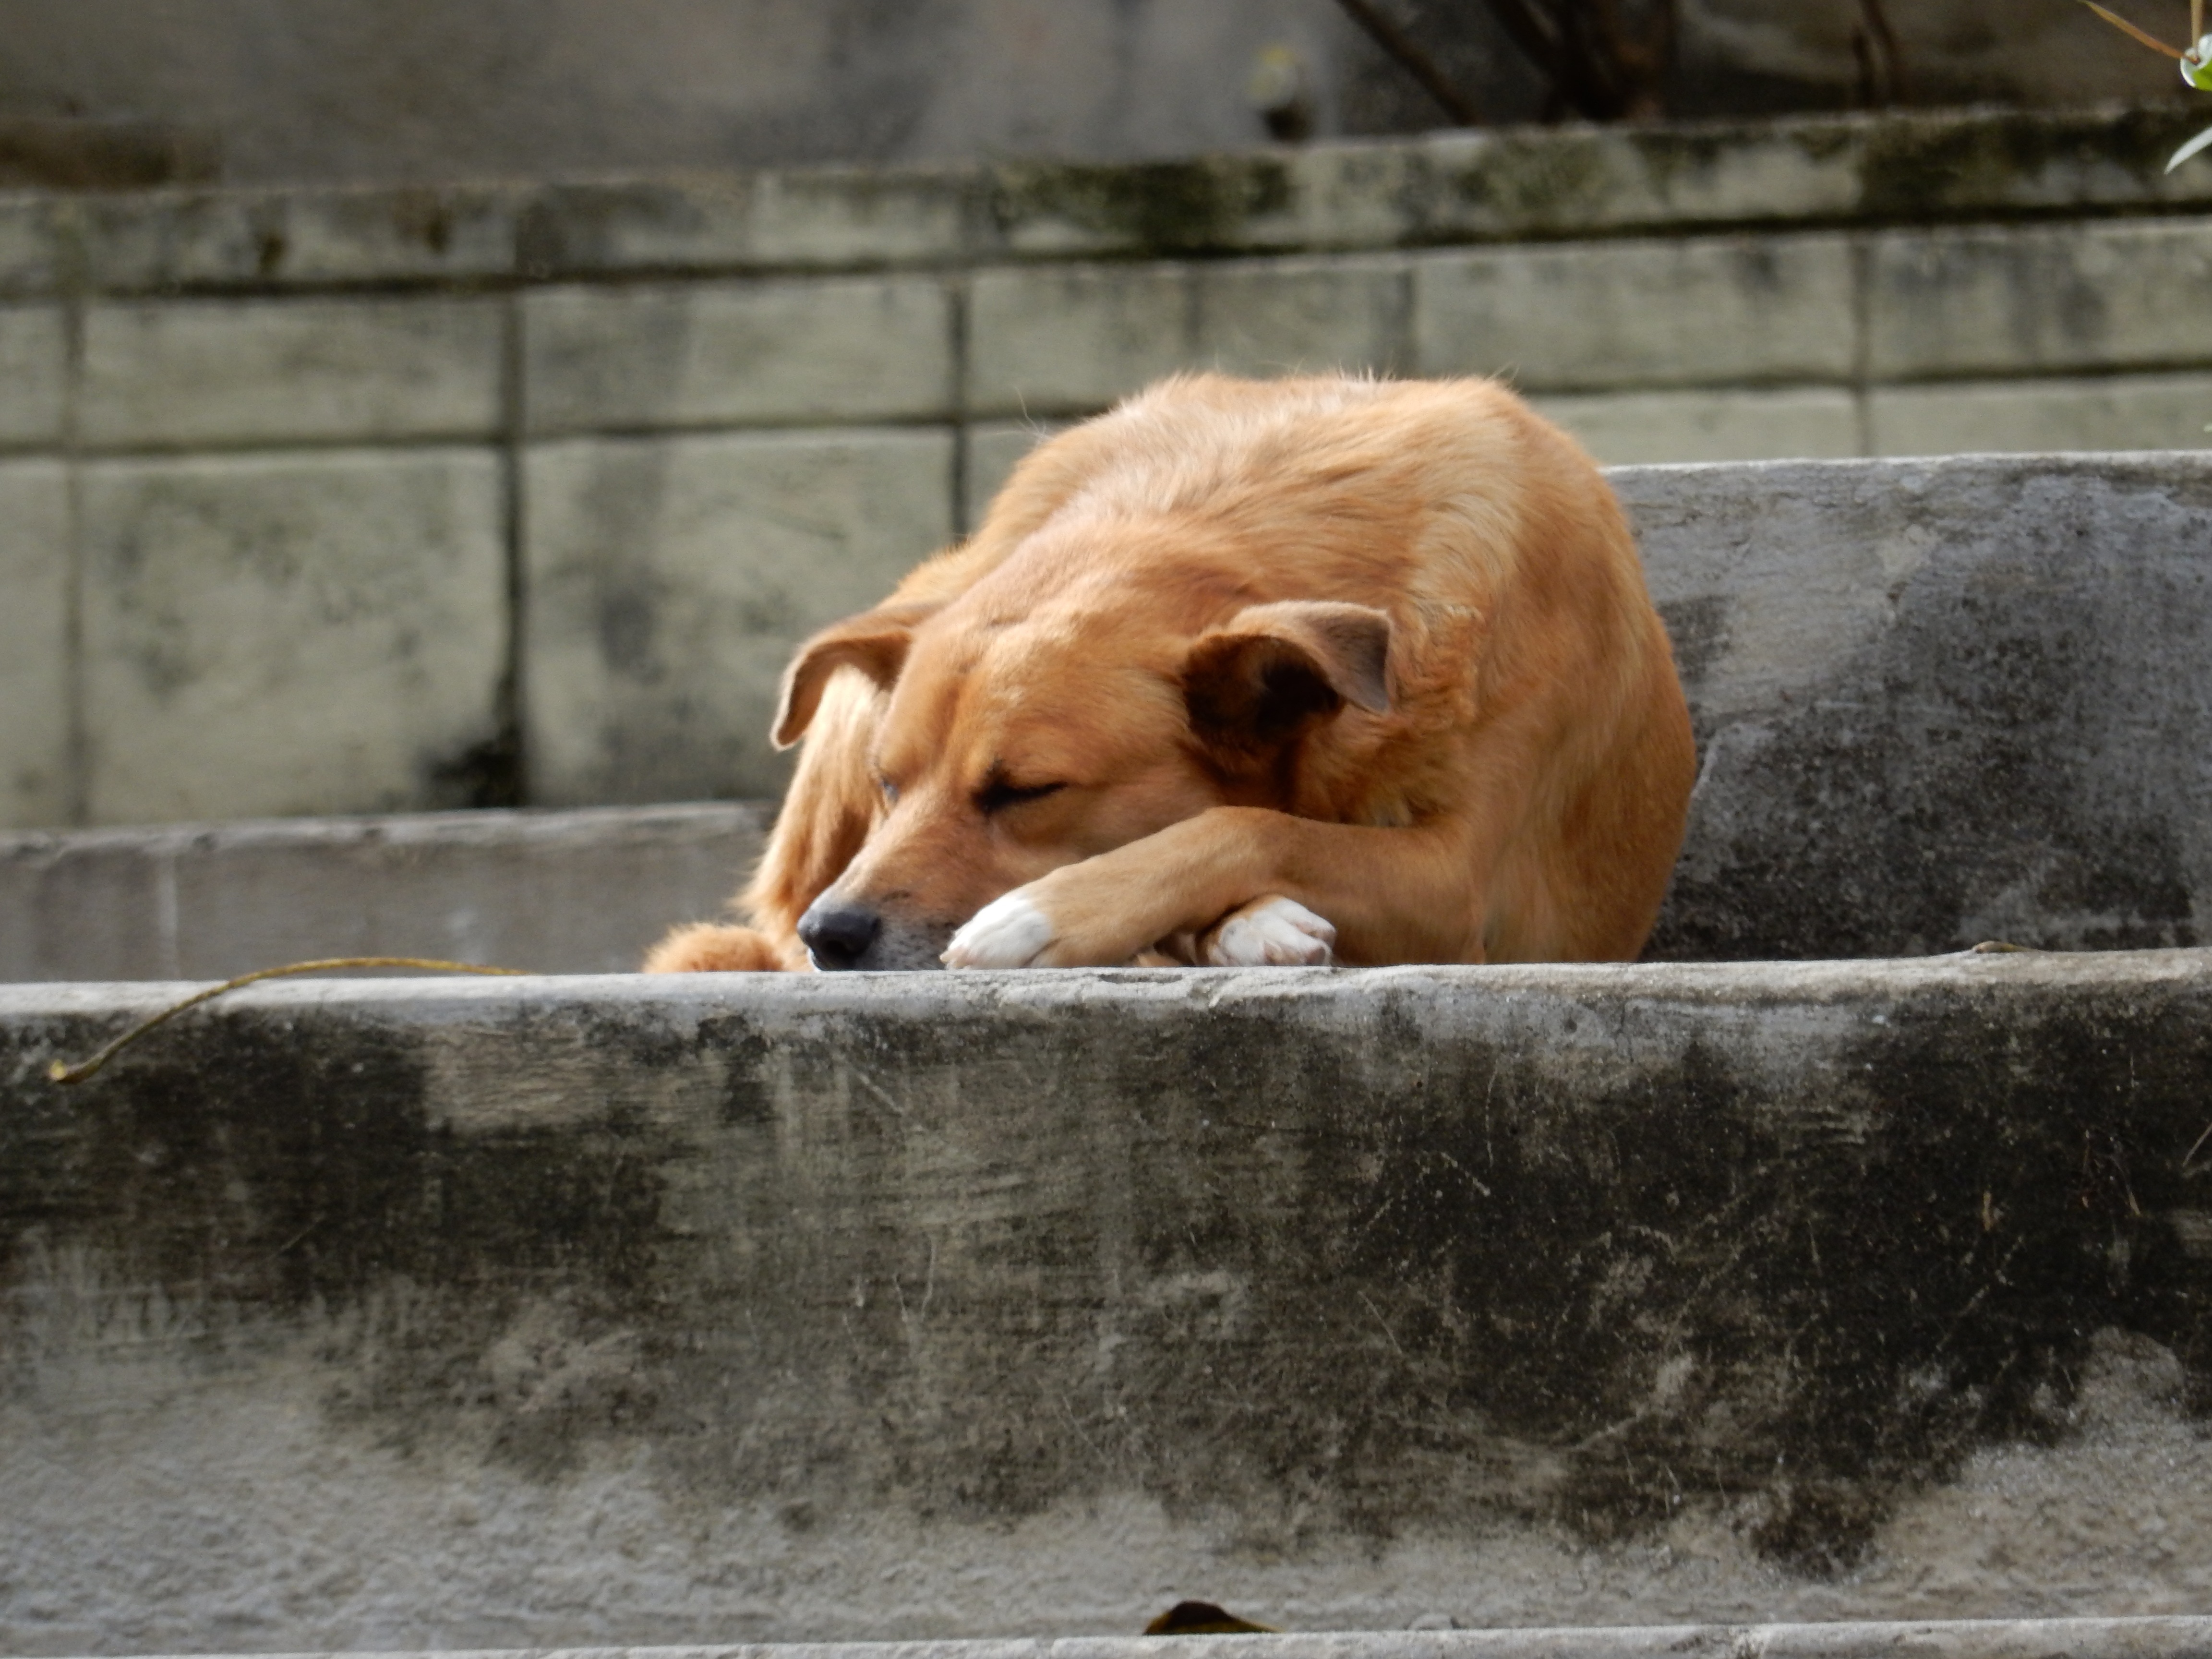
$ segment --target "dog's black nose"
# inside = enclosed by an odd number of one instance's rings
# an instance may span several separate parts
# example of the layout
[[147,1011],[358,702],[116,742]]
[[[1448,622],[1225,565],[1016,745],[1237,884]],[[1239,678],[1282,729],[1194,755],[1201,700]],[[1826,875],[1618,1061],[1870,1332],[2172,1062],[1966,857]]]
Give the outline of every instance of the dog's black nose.
[[796,929],[818,970],[830,971],[854,969],[879,931],[882,919],[871,910],[848,905],[825,905],[818,902],[802,916]]

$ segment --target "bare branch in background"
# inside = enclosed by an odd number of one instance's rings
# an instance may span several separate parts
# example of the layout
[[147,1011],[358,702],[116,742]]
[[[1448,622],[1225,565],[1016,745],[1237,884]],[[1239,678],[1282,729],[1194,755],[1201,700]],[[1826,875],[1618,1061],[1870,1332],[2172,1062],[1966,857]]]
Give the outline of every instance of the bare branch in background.
[[1903,102],[1909,94],[1909,81],[1903,56],[1895,33],[1887,16],[1882,0],[1860,0],[1863,21],[1853,28],[1852,43],[1859,70],[1861,103],[1869,108]]
[[1474,102],[1443,75],[1436,64],[1407,33],[1369,0],[1338,0],[1341,7],[1382,49],[1412,76],[1457,125],[1472,126],[1481,124],[1480,112]]
[[[1621,0],[1484,0],[1489,12],[1549,85],[1543,113],[1547,119],[1571,113],[1595,120],[1648,118],[1663,113],[1666,78],[1673,59],[1680,0],[1647,0],[1642,27],[1632,27],[1622,16]],[[1475,125],[1480,117],[1471,98],[1455,86],[1408,32],[1379,9],[1375,0],[1338,0],[1343,9],[1462,125]],[[1474,0],[1455,0],[1463,9]]]
[[1677,0],[1655,0],[1642,30],[1630,29],[1622,18],[1618,0],[1486,0],[1489,10],[1516,44],[1552,84],[1547,114],[1575,113],[1594,120],[1644,118],[1663,113],[1665,78],[1672,62],[1677,18]]

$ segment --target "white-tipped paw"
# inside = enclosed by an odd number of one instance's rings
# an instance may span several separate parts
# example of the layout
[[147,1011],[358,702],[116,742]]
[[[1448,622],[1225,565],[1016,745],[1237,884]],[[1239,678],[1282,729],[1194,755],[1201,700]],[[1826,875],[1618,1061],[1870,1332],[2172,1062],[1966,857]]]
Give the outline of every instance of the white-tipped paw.
[[1332,963],[1336,933],[1332,923],[1293,901],[1278,896],[1237,912],[1218,926],[1206,939],[1201,950],[1206,963],[1215,966],[1327,966]]
[[987,905],[955,933],[940,958],[947,968],[1007,969],[1028,966],[1054,941],[1054,929],[1049,920],[1018,888]]

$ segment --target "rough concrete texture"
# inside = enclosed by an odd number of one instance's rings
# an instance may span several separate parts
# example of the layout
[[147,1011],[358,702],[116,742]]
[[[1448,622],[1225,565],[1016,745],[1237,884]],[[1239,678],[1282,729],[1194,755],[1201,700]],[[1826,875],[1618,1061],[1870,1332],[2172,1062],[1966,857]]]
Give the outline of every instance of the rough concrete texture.
[[0,823],[65,823],[73,813],[69,786],[72,771],[68,713],[70,667],[69,480],[64,465],[49,460],[0,462],[0,590],[9,597],[0,613]]
[[[1719,1659],[1759,1655],[1768,1659],[2051,1659],[2069,1654],[2082,1659],[2200,1659],[2212,1638],[2207,1621],[2186,1617],[2136,1617],[2133,1620],[1947,1620],[1914,1623],[1838,1619],[1825,1624],[1735,1624],[1732,1626],[1585,1626],[1582,1628],[1506,1628],[1503,1631],[1452,1631],[1435,1616],[1407,1630],[1251,1637],[1182,1637],[1197,1659],[1666,1659],[1668,1654]],[[636,1659],[1153,1659],[1160,1646],[1152,1637],[1000,1637],[997,1640],[906,1641],[890,1650],[878,1644],[826,1641],[713,1648],[621,1648]],[[616,1659],[605,1648],[568,1648],[532,1659]],[[429,1655],[392,1655],[392,1659],[429,1659]]]
[[73,1092],[44,1077],[171,995],[164,987],[0,988],[0,1648],[20,1653],[348,1649],[1122,1632],[1186,1594],[1304,1628],[2187,1613],[2212,1596],[2212,1240],[2203,1079],[2212,1060],[2212,957],[2192,951],[1818,965],[436,981],[262,987],[165,1029]]
[[0,981],[221,979],[286,962],[349,955],[419,956],[557,973],[628,972],[672,921],[717,915],[763,838],[767,810],[741,804],[565,811],[499,811],[181,825],[161,830],[0,835]]
[[942,430],[833,428],[829,430],[582,441],[534,447],[525,474],[533,505],[527,533],[523,726],[534,800],[559,805],[780,793],[789,763],[769,745],[781,675],[794,643],[827,623],[874,605],[911,568],[952,538],[956,444]]
[[[1328,0],[1183,0],[1167,7],[1066,0],[659,0],[644,11],[603,0],[485,0],[461,8],[406,0],[174,0],[153,11],[128,0],[5,0],[0,31],[16,48],[0,66],[0,176],[95,185],[204,172],[217,160],[235,180],[432,179],[566,172],[1015,154],[1133,157],[1261,143],[1268,134],[1247,91],[1262,52],[1289,50],[1297,61],[1308,124],[1317,135],[1419,130],[1440,124],[1438,107]],[[1894,18],[1914,97],[1929,103],[2179,95],[2173,76],[2139,48],[2076,8],[2041,8],[1993,28],[1978,0],[1922,0]],[[1853,32],[1864,26],[1854,0],[1685,0],[1671,109],[1680,115],[1856,106],[1869,100]],[[1543,87],[1483,9],[1399,13],[1491,123],[1535,119]],[[45,127],[47,155],[25,143]]]
[[93,448],[194,447],[315,441],[362,441],[492,436],[500,425],[501,318],[495,302],[415,298],[213,301],[96,306],[85,317],[76,436]]
[[2072,949],[2195,944],[2212,901],[2212,459],[2166,457],[2000,459],[1617,470],[1689,693],[1703,760],[1688,836],[1652,954],[1698,959],[1912,954],[1996,939]]
[[[1439,1615],[1407,1631],[1182,1638],[1197,1659],[2197,1659],[2212,1647],[2212,1620],[2183,1616],[2024,1620],[1833,1621],[1808,1625],[1449,1629]],[[921,1640],[896,1644],[823,1643],[680,1648],[574,1649],[533,1655],[529,1659],[1154,1659],[1158,1641],[1145,1637]],[[410,1653],[387,1659],[430,1659],[430,1655]],[[478,1659],[522,1659],[522,1656],[484,1655]]]
[[1741,227],[1965,223],[2032,216],[2192,211],[2212,201],[2212,168],[2162,172],[2170,152],[2203,122],[2185,105],[2029,112],[1978,110],[1597,128],[1574,125],[1430,134],[1418,138],[1202,155],[1117,166],[1029,159],[980,165],[690,173],[412,188],[173,189],[94,198],[0,194],[0,293],[57,295],[71,283],[113,296],[317,289],[339,284],[451,285],[497,276],[536,282],[983,264],[1014,259],[1355,251]]
[[166,821],[468,803],[477,755],[498,740],[509,601],[498,462],[485,451],[429,448],[113,459],[81,469],[76,523],[81,615],[75,673],[86,751],[80,776],[85,815],[97,822]]

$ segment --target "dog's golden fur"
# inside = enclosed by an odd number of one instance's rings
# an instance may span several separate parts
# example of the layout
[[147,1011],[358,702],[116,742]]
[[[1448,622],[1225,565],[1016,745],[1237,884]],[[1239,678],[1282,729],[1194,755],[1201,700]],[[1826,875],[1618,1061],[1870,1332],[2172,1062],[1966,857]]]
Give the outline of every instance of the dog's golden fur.
[[799,927],[862,919],[836,945],[849,966],[1068,965],[1146,960],[1324,960],[1361,963],[1631,958],[1650,932],[1679,847],[1694,767],[1690,725],[1669,649],[1620,507],[1585,453],[1506,390],[1490,381],[1401,382],[1322,377],[1261,383],[1203,374],[1171,380],[1042,445],[1018,467],[974,538],[919,567],[881,606],[808,641],[787,671],[775,740],[806,742],[765,856],[739,902],[751,926],[681,927],[652,953],[653,971],[807,967]]

